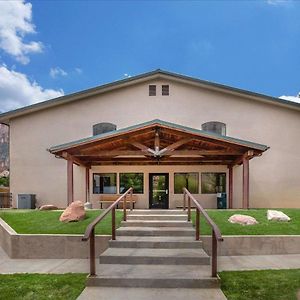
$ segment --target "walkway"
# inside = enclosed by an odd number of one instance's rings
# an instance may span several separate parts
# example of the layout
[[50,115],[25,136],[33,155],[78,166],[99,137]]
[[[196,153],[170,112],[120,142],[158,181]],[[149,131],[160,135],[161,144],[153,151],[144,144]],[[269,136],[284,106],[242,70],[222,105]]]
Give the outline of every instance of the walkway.
[[[89,269],[89,259],[10,259],[0,246],[0,274],[23,273],[66,273],[70,272],[79,273],[88,273]],[[239,271],[246,270],[273,269],[296,269],[300,268],[300,254],[294,254],[292,255],[267,255],[245,256],[220,256],[218,259],[218,267],[219,271],[231,271],[235,270]]]

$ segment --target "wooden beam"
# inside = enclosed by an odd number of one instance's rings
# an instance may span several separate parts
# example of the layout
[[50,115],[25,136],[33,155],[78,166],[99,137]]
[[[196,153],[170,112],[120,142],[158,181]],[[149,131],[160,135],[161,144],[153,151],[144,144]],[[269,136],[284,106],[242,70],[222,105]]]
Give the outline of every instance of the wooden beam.
[[67,160],[73,160],[71,161],[77,165],[86,166],[86,163],[82,161],[78,158],[66,152],[63,152],[62,155],[63,158]]
[[85,168],[86,173],[85,180],[86,178],[85,182],[86,186],[86,202],[90,202],[90,168],[88,167]]
[[144,153],[144,155],[150,156],[154,156],[155,152],[154,150],[139,142],[135,141],[131,141],[130,144],[139,149],[143,151]]
[[243,156],[243,209],[249,209],[249,157],[245,156]]
[[231,209],[233,208],[233,166],[231,165],[228,166],[229,172],[229,187],[228,204],[228,208]]
[[160,142],[159,129],[156,129],[154,143],[154,148],[155,152],[158,152],[160,148]]
[[73,161],[71,160],[67,160],[67,201],[69,206],[74,200],[74,190],[73,173]]
[[178,141],[170,145],[159,151],[159,155],[162,156],[170,154],[170,153],[179,147],[193,140],[193,138],[185,138],[183,139]]

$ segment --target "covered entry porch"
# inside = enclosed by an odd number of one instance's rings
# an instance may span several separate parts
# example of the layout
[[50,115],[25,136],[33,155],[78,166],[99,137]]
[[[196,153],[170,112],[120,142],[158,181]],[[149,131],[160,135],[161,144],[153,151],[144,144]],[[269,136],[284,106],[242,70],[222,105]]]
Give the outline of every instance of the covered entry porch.
[[[74,164],[85,169],[85,201],[89,202],[99,198],[107,192],[103,188],[103,182],[108,181],[113,184],[109,194],[118,195],[128,188],[128,184],[132,183],[130,176],[124,181],[124,174],[141,174],[142,182],[142,191],[136,186],[137,207],[144,208],[175,208],[182,199],[182,194],[178,194],[178,189],[182,190],[189,183],[189,176],[195,177],[192,181],[199,183],[193,193],[199,202],[203,199],[208,197],[204,192],[204,184],[206,174],[225,174],[225,189],[212,191],[214,187],[210,187],[209,197],[216,197],[216,191],[227,192],[228,208],[233,208],[234,188],[234,172],[237,167],[242,167],[242,208],[249,208],[250,197],[249,192],[249,160],[260,155],[269,148],[267,146],[226,136],[212,133],[159,120],[148,122],[90,137],[65,144],[52,147],[48,150],[57,157],[67,160],[67,205],[74,200]],[[97,191],[96,180],[101,183]],[[186,184],[182,183],[186,176]]]

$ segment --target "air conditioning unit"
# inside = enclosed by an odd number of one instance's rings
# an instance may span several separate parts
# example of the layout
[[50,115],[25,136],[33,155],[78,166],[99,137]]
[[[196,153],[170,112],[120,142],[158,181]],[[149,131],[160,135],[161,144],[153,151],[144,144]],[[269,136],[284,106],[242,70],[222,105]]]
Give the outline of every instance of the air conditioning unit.
[[19,209],[35,209],[36,207],[36,195],[34,194],[18,194],[18,198],[17,207]]

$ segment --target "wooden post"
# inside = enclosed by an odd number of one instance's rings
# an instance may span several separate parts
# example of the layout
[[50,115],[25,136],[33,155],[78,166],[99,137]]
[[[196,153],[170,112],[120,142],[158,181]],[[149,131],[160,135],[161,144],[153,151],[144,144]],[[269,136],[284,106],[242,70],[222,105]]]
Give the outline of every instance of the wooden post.
[[95,276],[96,274],[95,257],[95,233],[94,229],[93,229],[90,236],[90,276]]
[[86,202],[90,202],[90,181],[89,183],[90,179],[90,172],[89,167],[86,167]]
[[130,195],[130,209],[132,212],[133,208],[133,190],[131,190]]
[[186,194],[184,190],[184,194],[183,205],[183,209],[185,212],[186,208]]
[[196,240],[199,241],[200,231],[200,212],[198,208],[196,208]]
[[123,221],[126,221],[127,217],[126,216],[126,212],[127,200],[126,202],[127,194],[123,199]]
[[116,238],[116,232],[115,217],[115,207],[113,207],[112,210],[112,240],[115,240]]
[[247,156],[243,156],[243,209],[249,209],[249,159]]
[[67,160],[67,197],[68,205],[70,205],[74,200],[74,191],[73,174],[73,161],[71,160]]
[[191,200],[189,196],[188,197],[188,221],[191,221]]
[[228,204],[228,208],[231,209],[233,208],[233,167],[231,164],[229,167],[228,165],[229,171],[229,187]]
[[215,233],[212,228],[212,277],[217,277],[217,241]]

